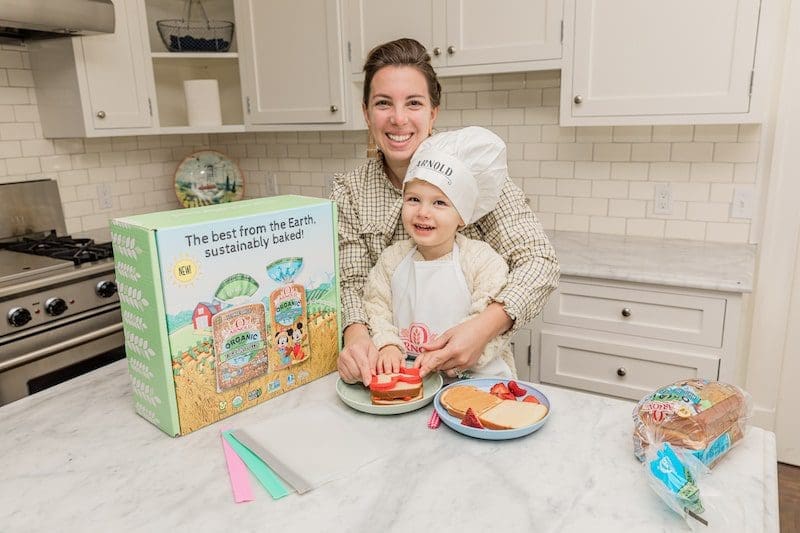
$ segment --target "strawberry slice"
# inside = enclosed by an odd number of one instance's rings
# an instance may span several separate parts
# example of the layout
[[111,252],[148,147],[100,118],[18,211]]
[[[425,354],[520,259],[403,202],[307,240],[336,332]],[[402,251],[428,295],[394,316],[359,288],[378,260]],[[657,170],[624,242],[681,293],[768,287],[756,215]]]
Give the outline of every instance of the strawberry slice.
[[504,382],[498,382],[490,388],[490,393],[501,398],[503,394],[511,394],[511,392]]
[[497,395],[500,399],[516,401],[517,399],[515,395],[511,393],[505,393]]
[[508,388],[512,394],[516,397],[522,397],[526,395],[526,391],[514,380],[510,380],[508,383]]
[[538,399],[536,397],[529,395],[527,396],[525,396],[522,400],[523,402],[534,403],[539,404],[540,403]]
[[471,407],[466,410],[465,415],[461,421],[461,424],[467,426],[480,429],[484,429],[484,426],[482,425],[473,409]]

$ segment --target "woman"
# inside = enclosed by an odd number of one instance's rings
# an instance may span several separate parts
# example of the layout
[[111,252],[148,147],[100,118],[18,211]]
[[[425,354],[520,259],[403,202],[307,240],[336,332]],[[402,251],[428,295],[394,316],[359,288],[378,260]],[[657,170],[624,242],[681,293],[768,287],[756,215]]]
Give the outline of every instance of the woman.
[[[424,47],[414,39],[400,39],[378,46],[370,52],[364,67],[365,77],[362,108],[370,136],[379,153],[378,157],[349,172],[334,177],[331,196],[338,206],[341,287],[343,312],[344,346],[338,361],[338,369],[344,381],[369,383],[379,355],[371,338],[362,301],[363,287],[367,276],[384,248],[397,241],[409,238],[400,220],[402,201],[402,183],[412,156],[419,145],[431,134],[439,111],[441,88]],[[449,329],[438,338],[425,345],[420,366],[422,375],[439,370],[452,375],[473,366],[491,339],[513,328],[530,322],[538,313],[557,284],[559,271],[555,253],[527,205],[523,192],[506,178],[496,209],[461,231],[465,236],[489,243],[509,264],[510,271],[507,284],[495,300],[478,316]]]

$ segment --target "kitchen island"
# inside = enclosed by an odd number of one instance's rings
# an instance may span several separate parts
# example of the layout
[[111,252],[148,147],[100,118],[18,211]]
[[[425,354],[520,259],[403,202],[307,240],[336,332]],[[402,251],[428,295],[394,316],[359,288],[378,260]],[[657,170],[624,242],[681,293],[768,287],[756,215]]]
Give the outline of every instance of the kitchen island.
[[[397,416],[373,416],[351,410],[335,395],[335,373],[188,435],[172,439],[134,413],[125,360],[0,408],[0,530],[6,533],[41,531],[347,531],[628,531],[633,532],[689,530],[681,518],[666,507],[647,484],[642,465],[633,457],[631,440],[633,403],[549,386],[537,386],[551,399],[552,414],[542,429],[526,437],[508,441],[481,441],[456,433],[443,425],[434,431],[426,426],[432,407]],[[313,402],[331,405],[359,424],[365,433],[387,437],[393,443],[378,460],[303,495],[293,494],[275,501],[254,481],[255,502],[234,504],[219,437],[220,429],[243,427]],[[712,484],[724,493],[724,506],[734,511],[730,525],[712,524],[706,531],[778,532],[776,453],[773,433],[751,427],[744,440],[714,468]],[[706,494],[711,504],[717,496],[712,490]]]

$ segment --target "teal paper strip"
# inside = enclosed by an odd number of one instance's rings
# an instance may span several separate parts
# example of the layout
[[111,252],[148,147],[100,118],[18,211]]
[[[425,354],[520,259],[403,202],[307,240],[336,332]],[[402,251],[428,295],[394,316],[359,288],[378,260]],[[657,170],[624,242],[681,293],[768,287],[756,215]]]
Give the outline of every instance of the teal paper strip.
[[223,431],[222,435],[264,488],[269,492],[273,499],[277,500],[288,495],[289,491],[274,471],[269,468],[261,459],[242,444],[232,435],[230,431]]

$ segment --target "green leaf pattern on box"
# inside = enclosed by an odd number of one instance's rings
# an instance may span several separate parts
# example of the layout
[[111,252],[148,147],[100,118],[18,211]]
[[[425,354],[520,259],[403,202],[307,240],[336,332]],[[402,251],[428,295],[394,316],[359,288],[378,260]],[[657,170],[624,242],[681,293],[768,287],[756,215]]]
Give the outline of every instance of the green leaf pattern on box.
[[145,253],[145,249],[155,249],[154,243],[148,244],[147,240],[155,238],[149,232],[142,228],[127,224],[119,219],[111,222],[112,240],[116,265],[116,276],[124,328],[127,359],[131,377],[135,409],[138,414],[171,435],[179,434],[180,430],[175,407],[176,401],[171,369],[158,352],[158,347],[167,345],[167,333],[165,324],[157,318],[164,315],[164,309],[153,311],[152,306],[159,307],[161,287],[160,274],[157,258]]

